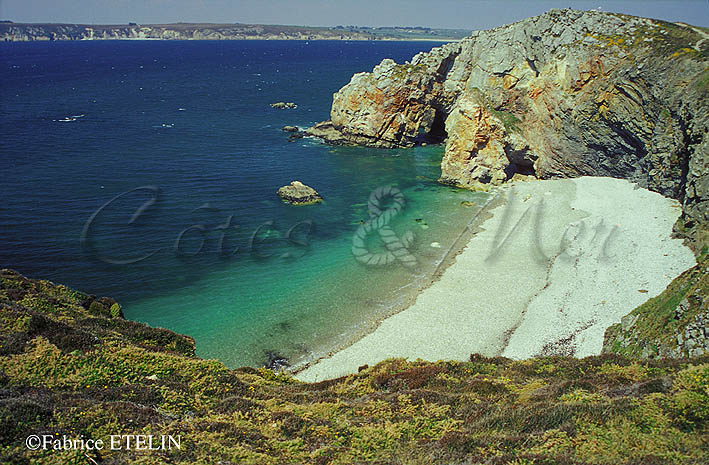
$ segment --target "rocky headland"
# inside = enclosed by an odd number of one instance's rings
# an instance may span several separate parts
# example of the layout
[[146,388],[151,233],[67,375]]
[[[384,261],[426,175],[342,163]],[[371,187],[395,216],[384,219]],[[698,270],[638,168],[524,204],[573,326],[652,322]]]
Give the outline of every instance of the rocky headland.
[[[574,359],[553,345],[541,347],[540,356],[522,360],[473,354],[458,360],[431,362],[390,359],[340,378],[309,384],[265,367],[229,369],[217,361],[198,359],[192,338],[124,319],[119,303],[0,269],[0,462],[16,464],[112,463],[378,464],[525,464],[703,464],[709,462],[709,357],[706,353],[707,297],[707,154],[707,42],[704,31],[690,26],[596,12],[554,10],[544,15],[473,35],[461,43],[449,44],[402,65],[386,60],[371,73],[361,73],[335,95],[331,119],[307,131],[335,143],[397,148],[445,140],[441,182],[479,190],[522,178],[566,178],[587,175],[623,178],[681,202],[681,216],[674,228],[694,245],[697,265],[660,288],[638,287],[610,296],[615,301],[655,294],[605,333],[602,355]],[[583,222],[606,214],[629,233],[622,237],[662,262],[683,249],[666,250],[670,226],[680,213],[680,204],[664,198],[662,219],[649,201],[622,205],[651,215],[628,226],[604,195],[614,184],[618,198],[661,197],[614,178],[602,183],[581,179],[519,183],[521,194],[506,204],[523,212],[535,191],[566,217],[550,216],[562,232],[569,221]],[[110,434],[175,435],[182,447],[165,450],[29,450],[25,441],[30,435],[109,440]],[[585,276],[602,255],[572,249],[560,274]],[[580,291],[541,283],[546,299],[538,311]],[[519,285],[504,268],[498,283],[482,289],[500,299],[513,294],[497,291]],[[532,306],[517,327],[533,331],[538,313]],[[424,327],[426,344],[446,344],[440,333]],[[464,269],[460,279],[447,281],[457,293],[471,281]],[[263,363],[276,369],[288,363],[274,353]],[[508,302],[501,300],[490,312],[503,317]],[[460,254],[459,266],[478,259],[475,253]],[[491,228],[475,237],[493,240]],[[514,279],[524,280],[533,275],[519,271]],[[615,269],[615,281],[630,279]],[[644,278],[641,263],[634,278]],[[594,288],[594,280],[577,282]],[[663,230],[663,236],[642,222]],[[594,298],[606,298],[592,288]]]
[[[646,247],[653,239],[643,240],[644,222],[656,227],[672,218],[675,237],[683,238],[697,256],[697,265],[679,276],[679,272],[695,263],[686,257],[669,268],[656,268],[661,260],[648,256],[648,267],[628,256],[624,263],[629,266],[614,283],[598,290],[598,303],[590,304],[591,288],[580,293],[574,277],[583,268],[578,261],[564,273],[553,271],[561,262],[554,258],[546,282],[521,308],[525,322],[514,326],[506,340],[487,343],[484,335],[469,336],[483,353],[518,357],[549,353],[585,354],[603,352],[618,352],[645,357],[681,357],[707,353],[706,257],[709,240],[709,105],[709,35],[706,28],[618,14],[557,9],[513,24],[475,33],[469,38],[419,54],[403,65],[386,58],[369,73],[360,73],[334,95],[330,118],[305,131],[334,145],[361,145],[384,148],[407,147],[433,142],[445,143],[439,182],[463,188],[486,190],[512,181],[597,176],[625,179],[680,202],[682,215],[658,214],[658,204],[648,196],[627,209],[634,192],[613,196],[611,187],[559,205],[553,216],[557,218],[569,203],[589,215],[605,202],[608,212],[623,213],[611,222],[623,226],[639,223],[632,239]],[[419,318],[430,326],[436,318],[418,300],[441,298],[430,308],[439,308],[456,295],[474,290],[445,285],[446,277],[422,293],[414,306],[384,322],[367,338],[321,361],[303,373],[303,379],[320,379],[338,371],[346,372],[368,356],[420,356],[426,359],[459,358],[454,340],[424,349],[411,322],[396,326],[395,321]],[[627,303],[648,289],[631,284],[633,274],[647,281],[650,268],[666,274],[655,282],[654,298],[608,329],[603,342],[603,330],[625,313],[607,308],[612,295]],[[459,310],[458,323],[486,308],[467,309],[479,298],[457,301],[445,314]],[[564,295],[577,297],[579,321],[571,322],[575,299],[554,297],[552,289],[561,285],[577,289]],[[396,343],[376,343],[377,336],[385,340],[405,327],[408,335]],[[588,269],[595,283],[608,272],[593,266]],[[580,339],[594,348],[577,351]],[[465,270],[449,280],[459,282],[467,274]],[[560,195],[550,185],[545,194]],[[476,331],[475,321],[470,320],[470,335]],[[677,277],[662,294],[669,277]],[[663,225],[663,244],[670,234]],[[631,287],[619,292],[621,282]],[[551,330],[550,318],[559,320]],[[551,315],[558,306],[561,317]],[[469,268],[481,270],[484,262]],[[500,320],[494,313],[487,320]],[[555,273],[560,281],[549,281]]]
[[682,202],[683,214],[675,229],[699,243],[706,242],[709,219],[709,112],[707,102],[709,87],[709,35],[706,30],[689,25],[596,11],[552,10],[542,15],[490,30],[474,32],[471,37],[417,55],[402,65],[386,58],[370,73],[360,73],[334,95],[330,120],[314,126],[307,132],[332,143],[385,147],[411,147],[421,142],[446,141],[440,183],[484,190],[518,177],[552,178],[588,175],[623,178]]

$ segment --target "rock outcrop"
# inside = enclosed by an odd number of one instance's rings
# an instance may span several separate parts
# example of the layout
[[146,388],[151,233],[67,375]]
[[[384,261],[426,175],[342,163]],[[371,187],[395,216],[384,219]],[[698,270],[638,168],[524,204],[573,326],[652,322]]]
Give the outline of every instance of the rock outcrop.
[[611,326],[606,330],[603,348],[603,353],[618,353],[630,356],[647,358],[700,356],[709,353],[709,254],[704,254],[698,261],[697,265],[676,278],[663,293],[647,302],[622,318],[621,323]]
[[543,15],[489,30],[476,32],[469,38],[419,54],[403,65],[385,59],[370,73],[360,73],[334,95],[330,119],[307,132],[333,143],[388,147],[410,147],[424,141],[447,141],[440,182],[482,190],[520,175],[548,178],[593,175],[626,178],[652,190],[682,200],[684,213],[677,229],[689,236],[706,238],[706,225],[709,221],[709,112],[706,98],[709,90],[709,35],[701,29],[683,24],[594,11],[552,10]]
[[270,105],[271,107],[277,109],[296,109],[298,105],[293,102],[284,102],[280,101],[282,102],[278,102],[272,103]]
[[278,189],[277,194],[280,198],[289,203],[295,205],[307,205],[317,203],[323,200],[319,193],[314,189],[306,185],[299,181],[294,181],[289,184],[291,185],[284,186]]

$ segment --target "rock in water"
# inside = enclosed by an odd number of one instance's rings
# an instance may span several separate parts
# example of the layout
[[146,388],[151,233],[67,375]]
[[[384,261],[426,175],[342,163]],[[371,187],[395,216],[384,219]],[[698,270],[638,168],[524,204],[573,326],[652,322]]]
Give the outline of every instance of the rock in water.
[[294,181],[289,184],[291,185],[284,186],[278,189],[277,194],[280,198],[289,203],[295,205],[307,205],[321,202],[323,199],[315,189],[306,185],[299,181]]
[[287,358],[274,351],[266,351],[266,356],[268,360],[264,367],[271,370],[276,371],[286,368],[290,366],[290,364]]
[[351,144],[378,147],[412,147],[424,140],[447,140],[440,183],[482,190],[524,176],[550,178],[589,175],[630,179],[649,189],[682,201],[684,214],[676,229],[689,237],[707,230],[709,206],[709,35],[702,29],[682,24],[604,12],[553,9],[544,14],[490,30],[474,32],[471,37],[418,54],[403,65],[386,58],[369,73],[358,73],[334,95],[330,118],[305,132],[337,145]]
[[296,104],[292,102],[277,102],[276,103],[272,103],[269,105],[273,108],[278,109],[293,109],[298,108]]
[[289,142],[293,142],[299,139],[305,138],[304,137],[304,133],[300,132],[294,132],[296,133],[291,133],[288,139]]
[[293,126],[287,125],[282,128],[282,131],[287,132],[295,133],[299,132],[299,128],[297,126]]
[[341,131],[336,128],[331,122],[327,121],[325,122],[319,123],[304,131],[306,135],[319,138],[325,142],[332,145],[354,145],[354,143],[346,138]]

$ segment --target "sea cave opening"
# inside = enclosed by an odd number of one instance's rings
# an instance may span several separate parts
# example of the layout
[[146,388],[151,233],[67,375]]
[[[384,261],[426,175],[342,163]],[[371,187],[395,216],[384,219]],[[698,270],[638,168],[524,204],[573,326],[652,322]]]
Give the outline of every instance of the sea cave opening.
[[420,145],[424,143],[429,144],[438,144],[443,142],[447,139],[448,135],[445,128],[445,122],[448,116],[447,112],[446,112],[441,109],[435,109],[434,117],[429,130],[422,128],[417,138],[416,143]]

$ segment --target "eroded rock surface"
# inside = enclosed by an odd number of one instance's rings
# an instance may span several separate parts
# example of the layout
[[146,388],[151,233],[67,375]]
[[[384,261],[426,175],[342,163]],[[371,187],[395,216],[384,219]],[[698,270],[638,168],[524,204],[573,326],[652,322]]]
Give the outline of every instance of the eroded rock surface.
[[311,128],[307,133],[337,144],[352,144],[379,147],[410,147],[422,142],[447,140],[440,182],[483,190],[520,175],[548,178],[593,175],[626,178],[652,190],[682,200],[684,214],[677,227],[687,235],[705,235],[709,217],[709,152],[707,96],[709,85],[709,43],[706,32],[688,25],[595,11],[552,10],[543,15],[489,30],[476,32],[469,38],[419,54],[403,65],[386,58],[370,73],[360,73],[334,95],[330,120]]

